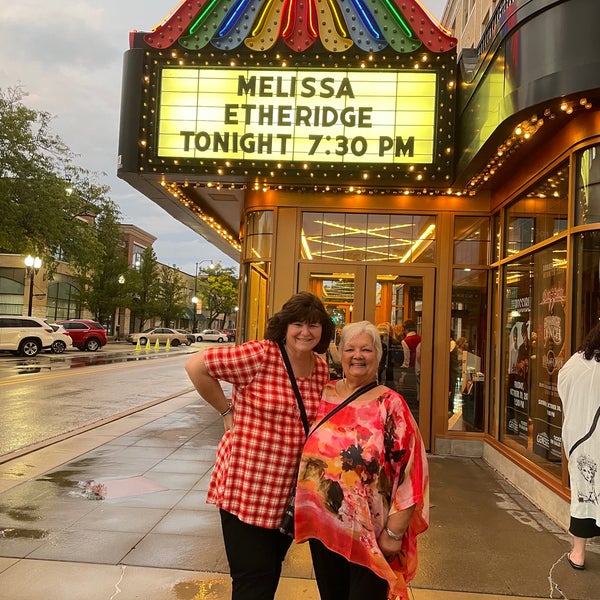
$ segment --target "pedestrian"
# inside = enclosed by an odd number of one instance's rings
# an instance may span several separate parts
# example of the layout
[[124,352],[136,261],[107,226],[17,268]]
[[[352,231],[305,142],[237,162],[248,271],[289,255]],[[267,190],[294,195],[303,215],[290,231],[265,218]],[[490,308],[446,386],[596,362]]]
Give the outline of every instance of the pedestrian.
[[[293,538],[278,531],[291,493],[295,487],[298,464],[308,425],[315,417],[322,389],[329,380],[328,364],[318,355],[325,353],[334,334],[334,326],[320,299],[312,293],[302,292],[290,298],[268,322],[264,340],[247,342],[237,346],[204,349],[188,358],[185,368],[197,392],[223,416],[225,433],[218,446],[215,466],[209,486],[207,501],[219,507],[224,542],[232,580],[232,600],[270,600],[274,598],[280,576],[282,563]],[[225,396],[219,380],[234,384],[230,402]],[[291,377],[297,386],[306,415],[302,415]],[[287,370],[284,354],[289,362],[291,373]]]
[[366,320],[344,326],[340,342],[340,353],[344,377],[326,385],[317,416],[303,450],[296,494],[296,513],[295,534],[298,542],[309,542],[316,578],[321,600],[384,600],[389,597],[407,599],[407,583],[414,577],[417,566],[417,535],[428,528],[428,468],[425,449],[418,427],[405,401],[397,392],[377,383],[377,371],[382,352],[379,330]]
[[453,331],[450,335],[450,354],[449,377],[449,389],[448,412],[450,417],[454,412],[454,402],[457,389],[457,385],[462,375],[462,351],[454,337]]
[[587,539],[600,535],[600,485],[596,479],[600,458],[600,428],[598,424],[600,417],[600,322],[587,335],[577,352],[563,365],[558,374],[557,386],[563,409],[562,439],[564,452],[568,459],[568,469],[571,487],[570,520],[569,532],[572,536],[572,549],[567,555],[567,560],[574,569],[581,570],[585,569],[585,552]]
[[405,335],[402,342],[404,357],[398,384],[398,389],[412,410],[416,413],[418,412],[420,385],[421,337],[417,332],[417,327],[415,321],[411,319],[406,319],[403,324]]

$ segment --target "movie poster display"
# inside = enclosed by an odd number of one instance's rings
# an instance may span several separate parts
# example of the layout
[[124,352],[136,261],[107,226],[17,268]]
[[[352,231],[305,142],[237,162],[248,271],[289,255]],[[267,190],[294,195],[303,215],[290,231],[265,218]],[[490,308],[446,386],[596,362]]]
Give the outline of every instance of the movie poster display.
[[552,462],[560,463],[562,452],[562,406],[557,390],[557,380],[558,372],[566,360],[565,335],[566,273],[566,261],[556,257],[566,257],[566,242],[535,254],[535,281],[533,311],[536,326],[532,336],[532,349],[530,358],[532,401],[533,435],[533,452]]
[[517,442],[527,447],[529,436],[530,402],[529,368],[530,348],[530,308],[531,304],[530,289],[531,278],[519,271],[518,284],[507,289],[506,316],[506,328],[508,332],[507,349],[507,360],[506,433],[514,437]]

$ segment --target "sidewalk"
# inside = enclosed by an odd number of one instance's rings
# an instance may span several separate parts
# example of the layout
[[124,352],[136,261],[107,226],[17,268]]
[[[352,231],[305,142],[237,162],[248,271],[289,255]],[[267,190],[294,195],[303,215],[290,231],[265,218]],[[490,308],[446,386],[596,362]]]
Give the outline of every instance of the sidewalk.
[[[183,395],[0,465],[0,600],[225,600],[231,595],[217,509],[204,503],[217,442],[222,432],[221,418],[191,391]],[[563,557],[570,546],[569,536],[480,459],[431,456],[430,461],[431,489],[431,528],[420,537],[420,569],[410,588],[413,600],[500,600],[542,598],[593,600],[600,598],[600,546],[594,543],[588,550],[585,572],[575,572]],[[318,600],[307,545],[293,546],[286,561],[276,600]]]

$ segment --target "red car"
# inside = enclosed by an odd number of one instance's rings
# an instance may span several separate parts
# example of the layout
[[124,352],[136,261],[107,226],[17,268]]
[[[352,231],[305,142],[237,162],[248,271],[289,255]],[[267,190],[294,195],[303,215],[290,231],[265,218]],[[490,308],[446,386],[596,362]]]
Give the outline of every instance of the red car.
[[79,319],[71,319],[67,320],[55,321],[64,327],[71,338],[74,346],[81,350],[96,351],[102,348],[107,342],[106,331],[100,323],[91,320]]

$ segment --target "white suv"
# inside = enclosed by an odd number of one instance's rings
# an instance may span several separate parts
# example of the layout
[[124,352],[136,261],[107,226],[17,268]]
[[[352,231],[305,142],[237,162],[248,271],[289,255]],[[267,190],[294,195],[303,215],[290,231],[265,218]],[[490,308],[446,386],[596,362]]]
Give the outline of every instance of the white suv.
[[9,351],[23,356],[32,357],[36,356],[42,349],[50,348],[54,340],[53,330],[46,322],[39,318],[13,315],[0,316],[0,350]]

